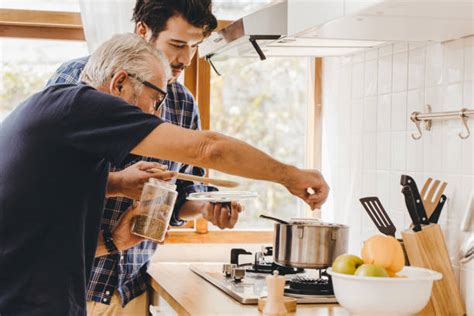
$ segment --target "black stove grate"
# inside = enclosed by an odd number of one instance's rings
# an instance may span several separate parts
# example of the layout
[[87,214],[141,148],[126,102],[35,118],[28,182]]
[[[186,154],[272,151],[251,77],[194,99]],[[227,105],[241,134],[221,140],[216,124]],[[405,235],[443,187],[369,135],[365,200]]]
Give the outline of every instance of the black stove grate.
[[302,276],[298,276],[288,281],[288,286],[285,290],[285,293],[297,294],[302,295],[334,295],[334,292],[331,280],[328,278],[313,278]]
[[247,272],[262,273],[266,273],[271,274],[275,270],[279,272],[279,275],[284,275],[300,273],[304,272],[304,269],[300,268],[295,268],[278,265],[279,264],[273,263],[257,264],[253,263],[251,267],[246,269]]

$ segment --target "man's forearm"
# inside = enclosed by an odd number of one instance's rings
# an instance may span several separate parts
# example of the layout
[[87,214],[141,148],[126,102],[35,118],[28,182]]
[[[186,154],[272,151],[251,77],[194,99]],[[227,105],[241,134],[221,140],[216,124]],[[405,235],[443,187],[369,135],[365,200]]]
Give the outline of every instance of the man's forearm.
[[297,168],[280,162],[270,156],[262,151],[243,142],[234,138],[223,135],[219,135],[216,140],[213,141],[210,158],[208,160],[208,164],[204,166],[211,168],[211,164],[216,169],[226,173],[237,175],[243,177],[270,181],[284,184],[289,174],[296,171]]
[[119,172],[109,172],[106,190],[106,198],[122,196],[121,189],[120,191],[121,186],[121,182],[122,180],[120,175]]
[[132,153],[145,156],[150,156],[169,160],[180,161],[189,164],[218,170],[227,173],[255,179],[271,181],[286,184],[286,180],[297,171],[297,168],[281,163],[258,149],[251,146],[237,139],[212,132],[204,132],[192,131],[177,127],[170,124],[164,123],[159,126],[142,141],[138,146],[133,149]]
[[207,202],[191,201],[186,201],[179,210],[179,218],[186,221],[193,220],[201,216],[202,214],[201,210],[205,207]]

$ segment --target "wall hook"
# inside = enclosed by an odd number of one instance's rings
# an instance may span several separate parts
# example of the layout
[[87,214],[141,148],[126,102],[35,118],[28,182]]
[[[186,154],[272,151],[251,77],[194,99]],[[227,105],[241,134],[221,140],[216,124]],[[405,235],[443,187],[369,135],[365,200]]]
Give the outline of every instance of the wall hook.
[[458,134],[461,139],[467,139],[470,135],[470,130],[468,124],[468,117],[465,113],[466,109],[462,109],[460,113],[460,118],[465,130],[465,133],[461,132]]
[[410,118],[411,120],[415,125],[418,131],[418,133],[412,133],[411,136],[414,140],[419,140],[422,136],[421,126],[420,128],[421,121],[416,117],[421,113],[419,112],[413,112]]

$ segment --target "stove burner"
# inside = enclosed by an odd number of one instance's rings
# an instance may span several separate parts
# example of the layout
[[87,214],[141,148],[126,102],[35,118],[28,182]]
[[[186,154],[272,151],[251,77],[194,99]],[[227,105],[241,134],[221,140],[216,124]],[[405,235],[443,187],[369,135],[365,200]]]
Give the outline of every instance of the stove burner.
[[241,264],[239,261],[239,257],[243,255],[252,255],[252,253],[245,250],[246,249],[238,248],[231,249],[230,264],[234,264],[238,267],[247,267],[246,270],[247,272],[260,273],[266,273],[270,274],[277,270],[280,275],[301,273],[305,270],[301,268],[296,268],[284,266],[278,264],[274,262],[272,257],[273,253],[273,247],[262,247],[262,251],[258,252],[255,252],[254,257],[253,263],[249,263]]
[[283,266],[279,265],[275,263],[265,263],[257,264],[259,263],[254,263],[251,267],[246,269],[247,272],[261,273],[265,273],[269,274],[273,273],[274,270],[278,271],[280,275],[283,275],[300,273],[304,272],[304,269],[300,268],[295,268]]
[[328,278],[313,278],[302,276],[297,276],[288,282],[290,288],[285,288],[285,293],[297,294],[302,295],[334,295],[334,293],[331,280]]

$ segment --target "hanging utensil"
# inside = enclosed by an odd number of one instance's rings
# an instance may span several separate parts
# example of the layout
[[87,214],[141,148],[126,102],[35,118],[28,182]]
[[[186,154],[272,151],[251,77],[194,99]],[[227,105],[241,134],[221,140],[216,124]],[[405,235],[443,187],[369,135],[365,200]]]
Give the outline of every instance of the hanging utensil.
[[421,196],[426,213],[429,218],[440,203],[439,202],[447,185],[447,182],[443,182],[439,180],[433,180],[432,178],[428,178],[425,183],[423,187],[421,192]]
[[447,199],[447,197],[443,194],[440,199],[438,204],[433,212],[429,218],[429,222],[432,223],[438,223],[439,218],[444,205]]
[[378,197],[367,197],[359,199],[371,219],[380,232],[386,235],[395,236],[396,228],[385,210],[381,202]]
[[421,228],[419,216],[417,211],[416,202],[412,191],[411,190],[410,186],[404,186],[402,190],[402,192],[405,198],[405,202],[410,216],[412,220],[413,226],[413,231],[417,232],[422,230],[421,229]]
[[420,195],[415,180],[411,177],[407,175],[402,175],[401,177],[400,184],[404,187],[409,187],[412,195],[414,199],[416,212],[417,212],[419,220],[420,223],[424,225],[428,225],[429,223],[427,215]]

